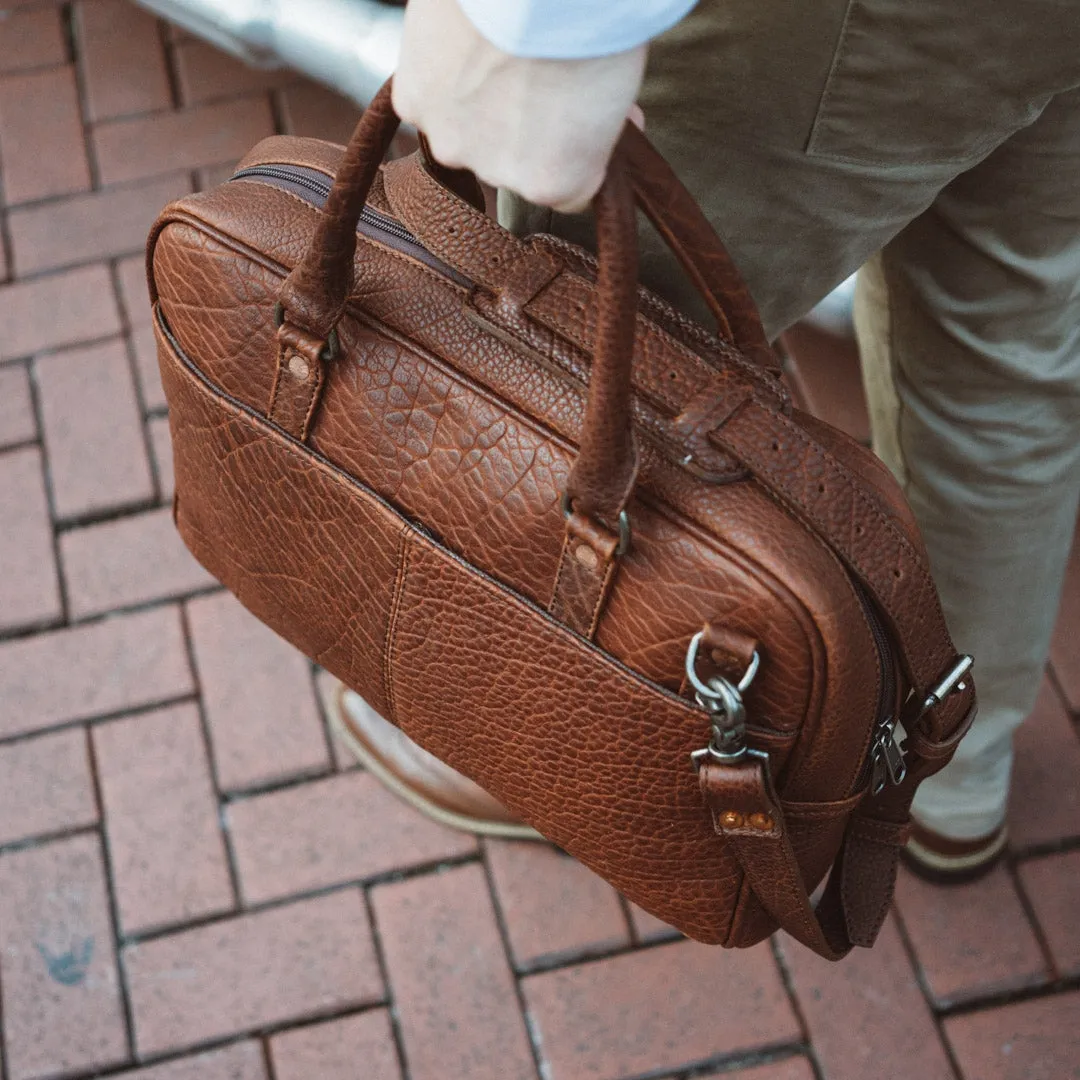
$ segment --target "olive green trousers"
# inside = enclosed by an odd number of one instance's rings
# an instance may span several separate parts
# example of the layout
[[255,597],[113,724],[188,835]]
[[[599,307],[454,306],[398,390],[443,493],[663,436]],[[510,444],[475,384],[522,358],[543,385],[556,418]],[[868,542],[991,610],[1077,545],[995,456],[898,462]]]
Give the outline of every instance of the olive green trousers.
[[[1043,674],[1080,497],[1080,0],[702,0],[687,19],[654,43],[642,96],[647,132],[705,208],[750,285],[770,335],[781,332],[861,266],[855,314],[877,450],[901,480],[922,528],[956,645],[975,656],[981,715],[950,767],[921,787],[914,809],[921,822],[954,838],[975,838],[994,830],[1005,816],[1012,756],[1011,735],[1033,705]],[[644,238],[642,276],[650,286],[705,322],[708,314],[658,239]],[[587,219],[557,216],[503,193],[499,217],[516,232],[551,231],[588,243]]]

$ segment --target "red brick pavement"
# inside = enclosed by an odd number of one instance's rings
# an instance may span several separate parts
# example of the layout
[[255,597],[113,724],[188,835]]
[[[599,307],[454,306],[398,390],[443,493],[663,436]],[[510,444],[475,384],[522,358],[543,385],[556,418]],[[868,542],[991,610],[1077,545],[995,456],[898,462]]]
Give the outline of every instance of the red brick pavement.
[[[224,596],[181,548],[168,519],[172,480],[165,408],[156,370],[140,252],[152,216],[170,196],[218,182],[253,141],[276,129],[342,140],[356,118],[353,105],[288,72],[254,72],[120,0],[0,0],[0,1080],[111,1076],[140,1080],[484,1080],[733,1076],[751,1080],[1007,1080],[1072,1077],[1080,1060],[1080,741],[1080,547],[1074,558],[1047,685],[1020,739],[1012,849],[1007,864],[983,882],[946,892],[902,876],[896,910],[875,950],[829,966],[784,939],[735,956],[684,942],[561,853],[538,846],[473,840],[420,820],[357,768],[328,737],[318,672]],[[795,388],[811,406],[865,438],[866,424],[852,349],[818,332],[791,334]]]

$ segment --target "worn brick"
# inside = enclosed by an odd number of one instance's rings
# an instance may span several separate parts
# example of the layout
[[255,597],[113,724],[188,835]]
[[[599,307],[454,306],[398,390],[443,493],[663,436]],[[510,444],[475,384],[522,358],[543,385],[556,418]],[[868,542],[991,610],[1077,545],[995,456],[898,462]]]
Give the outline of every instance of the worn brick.
[[167,416],[155,416],[146,421],[154,464],[156,471],[159,494],[161,499],[166,502],[171,501],[175,485],[174,476],[172,446]]
[[146,410],[165,408],[166,401],[159,370],[156,341],[152,325],[152,310],[149,298],[145,257],[138,256],[122,260],[117,264],[117,275],[121,302],[132,330],[131,341],[141,399]]
[[361,107],[349,99],[311,81],[303,81],[280,90],[284,126],[289,134],[318,138],[342,145],[346,145],[361,115]]
[[0,736],[10,736],[44,729],[64,722],[90,718],[183,696],[194,691],[178,610],[170,607],[107,619],[100,622],[0,644]]
[[121,927],[126,934],[140,933],[233,909],[234,899],[198,711],[194,705],[180,705],[95,727],[93,738],[109,843],[109,855]]
[[24,366],[16,364],[0,367],[0,449],[36,438],[37,433],[27,370]]
[[965,1080],[1074,1080],[1080,1076],[1080,993],[1069,993],[1010,1005],[947,1019],[944,1027]]
[[61,64],[66,60],[66,49],[59,12],[56,7],[44,7],[25,11],[5,12],[6,17],[0,18],[0,73],[4,73]]
[[58,581],[53,553],[51,528],[45,491],[41,452],[35,446],[0,454],[0,630],[49,622],[62,614]]
[[130,364],[122,340],[116,339],[96,346],[49,355],[34,362],[51,478],[54,511],[61,519],[105,511],[153,499],[154,489]]
[[1016,848],[1057,841],[1063,838],[1080,836],[1080,784],[1062,782],[1062,778],[1080,776],[1080,742],[1059,696],[1049,681],[1044,681],[1032,713],[1014,735],[1015,761],[1008,821],[1012,845]]
[[[720,1072],[704,1074],[708,1076],[723,1076],[728,1080],[815,1080],[814,1068],[806,1057],[797,1056],[745,1069],[735,1069],[723,1068]],[[876,1075],[879,1080],[885,1080],[885,1073],[879,1071]]]
[[230,1045],[224,1049],[191,1055],[148,1068],[116,1074],[115,1080],[266,1080],[267,1075],[262,1048],[257,1041],[245,1041]]
[[1058,975],[1072,975],[1080,972],[1080,920],[1076,917],[1080,911],[1080,851],[1073,850],[1023,862],[1020,866],[1019,872],[1023,887],[1049,948]]
[[373,889],[372,900],[398,1016],[411,1080],[466,1076],[473,1080],[536,1080],[536,1071],[508,963],[504,954],[483,869],[470,865]]
[[128,114],[141,113],[171,108],[172,103],[163,42],[159,25],[153,17],[127,0],[81,0],[75,6],[75,26],[86,91],[86,106],[89,119],[96,121]]
[[980,881],[945,889],[922,881],[908,871],[901,871],[897,885],[897,902],[909,937],[930,990],[939,1005],[947,1006],[971,997],[1020,988],[1044,981],[1047,975],[1042,953],[1005,866],[1001,865]]
[[434,824],[391,794],[371,775],[354,772],[233,803],[229,808],[228,817],[243,899],[248,905],[266,901],[469,854],[476,851],[476,842],[466,834]]
[[92,824],[98,820],[98,814],[90,770],[85,730],[79,728],[0,746],[0,845]]
[[1080,530],[1078,530],[1070,556],[1055,630],[1051,648],[1051,660],[1055,676],[1063,691],[1070,708],[1074,713],[1080,713]]
[[146,260],[144,255],[136,255],[117,261],[117,274],[121,303],[131,326],[152,326],[152,311],[149,298],[147,278]]
[[402,1074],[387,1012],[381,1009],[354,1016],[287,1031],[270,1039],[270,1052],[276,1080],[354,1080],[360,1074],[364,1080],[401,1080]]
[[572,858],[548,845],[525,841],[490,841],[485,845],[498,903],[501,909],[514,962],[520,970],[541,962],[576,957],[629,944],[629,931],[618,895],[606,882]]
[[8,214],[15,272],[23,276],[74,264],[129,254],[144,249],[148,230],[165,204],[191,191],[190,177],[187,173],[171,175],[134,185],[124,185],[48,203],[16,208]]
[[196,660],[210,728],[218,784],[225,790],[235,790],[320,771],[330,767],[324,731],[315,702],[308,661],[294,648],[261,623],[228,594],[221,594],[191,602],[188,608]]
[[0,76],[0,151],[3,155],[4,194],[8,205],[86,190],[91,186],[73,68],[61,67],[37,72]]
[[156,339],[151,324],[134,327],[131,334],[132,346],[135,359],[135,368],[142,402],[145,409],[150,410],[166,408],[167,403],[160,375],[160,369],[158,363]]
[[296,80],[296,74],[286,68],[273,69],[253,67],[205,42],[190,38],[176,46],[174,58],[182,101],[184,105],[198,105],[219,99],[259,93]]
[[629,907],[632,925],[638,940],[642,942],[653,942],[677,936],[678,932],[671,926],[634,904],[630,904]]
[[255,142],[275,132],[268,98],[259,97],[239,99],[161,115],[109,122],[95,127],[94,138],[102,181],[111,184],[189,168],[238,160]]
[[49,349],[110,336],[120,331],[119,316],[108,270],[105,266],[92,266],[72,270],[27,282],[13,283],[0,288],[0,359],[10,359]]
[[903,1073],[893,1071],[892,1076],[917,1077],[921,1080],[953,1080],[953,1073],[929,1009],[919,989],[893,918],[887,919],[873,950],[855,950],[838,965],[822,959],[786,936],[782,938],[782,948],[823,1074],[831,1080],[857,1080],[888,1075],[882,1067],[903,1062]]
[[214,580],[187,551],[173,525],[170,507],[70,531],[60,537],[60,550],[72,614],[81,617],[151,601],[191,593],[214,584]]
[[348,890],[170,935],[126,948],[123,959],[129,979],[137,1049],[143,1055],[185,1048],[246,1031],[311,1018],[380,1001],[384,992],[362,898],[358,890]]
[[[681,941],[610,959],[533,976],[522,981],[531,1024],[546,1065],[546,1074],[556,1080],[576,1076],[618,1077],[667,1072],[707,1063],[722,1054],[797,1041],[801,1034],[769,948],[724,954],[693,942]],[[716,1023],[716,1002],[726,1002],[725,1011],[736,1023]]]
[[100,842],[96,836],[78,836],[39,847],[0,854],[0,978],[7,1072],[11,1080],[52,1077],[58,1074],[102,1068],[127,1061],[127,1039],[113,947]]

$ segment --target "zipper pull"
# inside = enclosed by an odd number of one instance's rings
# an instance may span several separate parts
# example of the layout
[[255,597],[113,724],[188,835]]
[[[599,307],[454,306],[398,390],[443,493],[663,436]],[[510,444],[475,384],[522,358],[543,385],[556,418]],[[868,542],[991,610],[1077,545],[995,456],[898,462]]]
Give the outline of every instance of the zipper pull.
[[877,795],[889,784],[898,785],[905,780],[907,772],[903,751],[896,742],[895,733],[896,720],[890,716],[881,723],[875,735],[871,756],[871,793]]

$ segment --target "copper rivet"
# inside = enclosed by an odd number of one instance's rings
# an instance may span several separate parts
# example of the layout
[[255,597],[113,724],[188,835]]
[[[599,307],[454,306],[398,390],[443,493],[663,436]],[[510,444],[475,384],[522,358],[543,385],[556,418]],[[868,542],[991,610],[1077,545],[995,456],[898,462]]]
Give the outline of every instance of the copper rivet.
[[595,570],[599,561],[597,554],[591,547],[586,544],[580,544],[575,550],[574,555],[578,562],[588,570]]
[[298,379],[305,380],[308,378],[310,370],[307,362],[299,354],[293,353],[290,357],[288,363],[288,367],[291,374]]
[[759,812],[751,815],[749,819],[749,825],[756,830],[761,831],[770,831],[773,827],[773,820],[769,815]]
[[744,823],[743,815],[736,811],[730,810],[720,814],[720,820],[723,827],[732,829],[741,827]]

